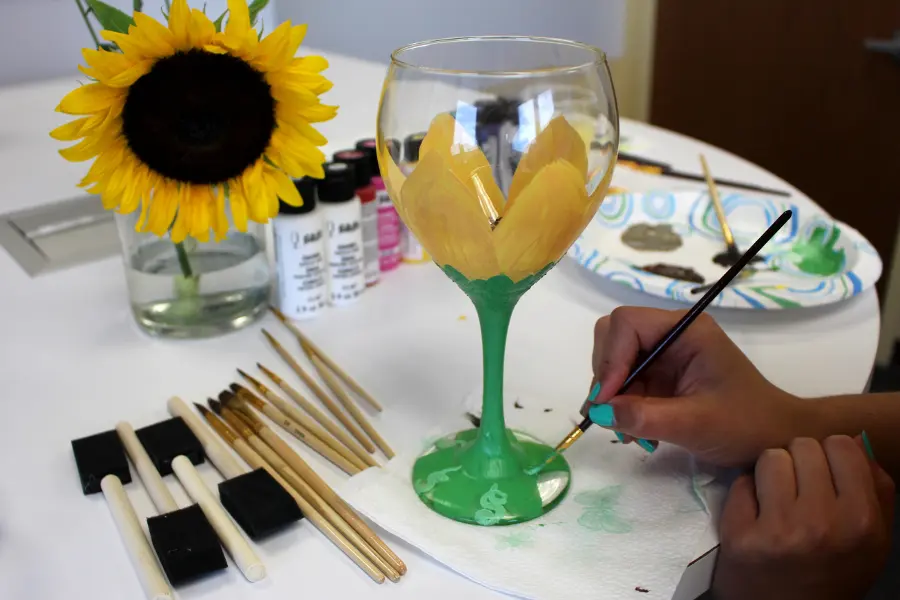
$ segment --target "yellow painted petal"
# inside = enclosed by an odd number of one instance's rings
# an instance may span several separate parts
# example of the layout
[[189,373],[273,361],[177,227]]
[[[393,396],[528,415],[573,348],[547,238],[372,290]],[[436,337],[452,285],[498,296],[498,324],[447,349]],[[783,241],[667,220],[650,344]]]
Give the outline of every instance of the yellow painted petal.
[[87,115],[99,112],[110,107],[114,102],[124,97],[125,90],[109,87],[99,83],[91,83],[77,88],[63,97],[56,111],[76,115]]
[[420,156],[436,150],[446,156],[467,150],[471,150],[477,147],[475,140],[449,113],[442,113],[433,119],[420,148]]
[[568,162],[560,160],[543,167],[518,197],[513,208],[506,213],[493,232],[497,255],[501,271],[515,282],[540,271],[548,265],[558,260],[577,238],[586,224],[585,210],[588,200],[582,174]]
[[377,148],[377,156],[380,170],[387,191],[389,196],[392,200],[399,215],[402,221],[406,221],[400,200],[401,196],[401,192],[407,178],[396,163],[390,151],[388,144],[383,141]]
[[513,203],[541,169],[559,159],[565,160],[572,165],[581,176],[582,184],[586,183],[588,162],[587,146],[577,130],[562,116],[557,116],[536,136],[518,164],[509,189],[506,211],[509,211]]
[[191,12],[186,0],[172,0],[169,15],[168,27],[173,35],[174,44],[176,49],[185,50],[191,49],[190,38]]
[[402,187],[399,204],[403,210],[405,223],[437,263],[442,266],[451,266],[469,279],[487,279],[499,273],[499,266],[493,245],[490,221],[483,211],[478,201],[469,191],[450,171],[439,153],[433,152],[423,157]]

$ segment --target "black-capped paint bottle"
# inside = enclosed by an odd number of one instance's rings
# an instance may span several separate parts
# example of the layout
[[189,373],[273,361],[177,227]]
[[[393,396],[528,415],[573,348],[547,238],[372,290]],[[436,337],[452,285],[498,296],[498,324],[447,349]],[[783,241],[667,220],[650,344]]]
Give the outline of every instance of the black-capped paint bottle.
[[[406,225],[404,224],[401,237],[402,259],[403,262],[416,264],[428,262],[430,259],[425,250]],[[425,136],[424,132],[408,136],[404,143],[404,160],[400,168],[406,176],[410,175],[418,162],[420,147]]]
[[355,177],[355,192],[360,201],[361,207],[361,223],[363,244],[364,276],[366,285],[371,286],[377,284],[380,277],[379,254],[378,221],[378,210],[376,200],[376,190],[372,181],[371,161],[369,155],[359,150],[353,149],[336,152],[333,156],[333,161],[346,163],[353,166]]
[[317,210],[315,181],[307,177],[293,181],[303,200],[302,206],[294,207],[280,201],[279,215],[273,220],[273,228],[278,284],[278,307],[289,318],[299,320],[313,318],[323,310],[327,302],[326,268],[324,223],[321,210]]
[[363,293],[365,286],[360,200],[355,192],[355,174],[352,165],[341,162],[330,162],[323,166],[325,177],[317,183],[318,197],[323,216],[325,229],[328,293],[329,303],[334,306],[342,306],[352,303]]

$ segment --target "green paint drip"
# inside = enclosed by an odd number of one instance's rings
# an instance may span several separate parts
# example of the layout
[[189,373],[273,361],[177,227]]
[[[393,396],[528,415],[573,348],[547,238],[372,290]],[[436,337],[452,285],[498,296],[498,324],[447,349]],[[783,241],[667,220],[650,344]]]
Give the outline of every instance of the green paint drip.
[[840,236],[840,228],[832,225],[827,241],[825,240],[826,232],[826,227],[815,227],[809,239],[796,242],[793,246],[791,252],[798,259],[795,263],[798,269],[808,274],[823,276],[831,276],[840,272],[844,267],[846,259],[844,249],[837,250],[833,249]]
[[[484,280],[469,280],[451,266],[442,267],[444,271],[471,299],[478,315],[482,336],[484,382],[480,428],[461,432],[435,444],[435,450],[419,458],[413,468],[413,482],[420,499],[437,512],[455,520],[488,526],[526,521],[540,516],[559,502],[565,495],[561,494],[548,506],[543,506],[538,490],[538,472],[528,472],[544,462],[553,451],[551,446],[517,438],[505,425],[503,395],[505,344],[512,313],[519,299],[552,268],[552,263],[539,272],[516,283],[503,274]],[[569,468],[562,456],[557,456],[539,473],[542,477],[554,472],[569,472]]]

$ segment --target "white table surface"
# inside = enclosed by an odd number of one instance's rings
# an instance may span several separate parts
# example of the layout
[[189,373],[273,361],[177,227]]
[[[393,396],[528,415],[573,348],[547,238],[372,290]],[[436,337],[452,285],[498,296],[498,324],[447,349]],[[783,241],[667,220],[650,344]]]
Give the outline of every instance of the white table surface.
[[[190,401],[203,401],[235,378],[234,367],[252,368],[257,359],[286,374],[285,368],[263,342],[258,325],[224,338],[177,343],[150,339],[139,332],[129,313],[121,261],[115,258],[34,279],[27,277],[7,254],[0,251],[0,312],[3,316],[0,357],[4,413],[0,433],[0,598],[12,600],[90,598],[105,600],[142,597],[140,589],[101,496],[82,496],[69,443],[72,439],[112,428],[121,419],[140,427],[167,417],[164,400],[175,393]],[[424,428],[459,417],[458,402],[479,383],[480,371],[479,334],[474,312],[465,297],[433,265],[405,266],[388,275],[353,307],[332,310],[306,326],[306,332],[387,406],[375,423],[396,450],[417,449],[424,432],[400,430],[394,417],[403,411]],[[874,290],[850,301],[818,309],[776,312],[712,311],[722,325],[769,379],[794,393],[809,396],[863,391],[874,361],[880,318]],[[671,307],[675,304],[598,280],[566,261],[522,300],[511,329],[507,364],[508,382],[561,407],[580,403],[589,381],[592,324],[621,303]],[[388,538],[410,567],[401,584],[375,585],[308,524],[304,523],[258,546],[271,574],[267,581],[251,586],[235,569],[177,591],[182,599],[390,597],[409,600],[501,597],[455,574],[403,544]],[[73,197],[85,166],[63,162],[47,132],[65,119],[51,111],[74,81],[66,80],[0,90],[0,213]],[[384,66],[329,54],[334,88],[327,100],[343,106],[338,119],[321,127],[334,151],[372,134]],[[626,120],[622,132],[647,144],[643,154],[695,171],[697,152],[704,151],[716,175],[785,188],[788,184],[737,157],[691,139]],[[622,170],[614,182],[636,190],[659,184],[659,180]],[[153,515],[148,497],[138,483],[126,486],[142,517]],[[343,476],[305,450],[299,451],[337,485]],[[287,342],[282,330],[269,316],[263,323]],[[200,470],[211,484],[220,478],[206,465]],[[678,188],[696,188],[695,183],[671,181]],[[796,203],[812,202],[796,191]]]

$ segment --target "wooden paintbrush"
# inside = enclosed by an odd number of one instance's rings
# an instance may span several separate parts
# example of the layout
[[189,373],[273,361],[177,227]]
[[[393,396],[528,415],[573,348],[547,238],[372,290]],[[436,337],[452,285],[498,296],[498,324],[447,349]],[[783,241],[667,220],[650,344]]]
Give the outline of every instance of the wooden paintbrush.
[[[262,364],[257,363],[258,368],[317,422],[348,448],[368,466],[379,466],[372,456],[365,451],[356,441],[301,394],[279,376]],[[290,417],[293,413],[281,408]]]
[[387,564],[383,570],[368,556],[374,554],[364,541],[350,529],[352,537],[358,538],[356,544],[352,543],[342,529],[346,530],[350,527],[338,526],[326,518],[321,510],[325,505],[309,486],[297,478],[291,483],[286,480],[270,461],[282,467],[281,472],[287,473],[284,462],[254,433],[250,426],[235,413],[214,400],[209,399],[210,407],[219,415],[235,430],[233,431],[215,415],[204,407],[196,405],[210,426],[253,468],[263,468],[292,496],[308,520],[327,537],[377,583],[384,583],[386,573],[397,572]]
[[300,365],[266,329],[262,329],[262,333],[273,348],[279,355],[301,379],[304,383],[319,399],[323,404],[341,423],[358,442],[370,453],[375,452],[375,447],[365,434],[361,431],[347,415]]
[[338,365],[331,359],[310,339],[304,334],[280,311],[277,308],[270,306],[271,311],[297,338],[301,345],[308,354],[311,352],[316,354],[339,378],[345,382],[348,387],[365,400],[377,411],[380,412],[384,409],[368,392]]
[[[278,436],[262,423],[256,415],[244,413],[239,414],[228,411],[238,419],[244,418],[254,432],[259,434],[258,440],[263,441],[279,456],[330,506],[390,564],[402,575],[406,573],[407,567],[399,558],[381,539],[334,491],[305,461]],[[227,417],[228,408],[220,407],[223,417]]]
[[313,450],[350,475],[358,473],[361,469],[329,447],[325,443],[303,427],[292,420],[275,407],[247,391],[239,396],[229,390],[223,390],[219,396],[219,401],[225,406],[243,414],[250,412],[249,405],[258,410],[289,433]]
[[[343,457],[360,470],[365,470],[369,466],[349,449],[314,420],[307,416],[256,379],[237,368],[239,374],[251,384],[259,394],[268,400],[275,408],[297,424],[306,429],[332,449]],[[250,390],[236,383],[232,383],[230,387],[232,391],[247,400],[255,397]]]

